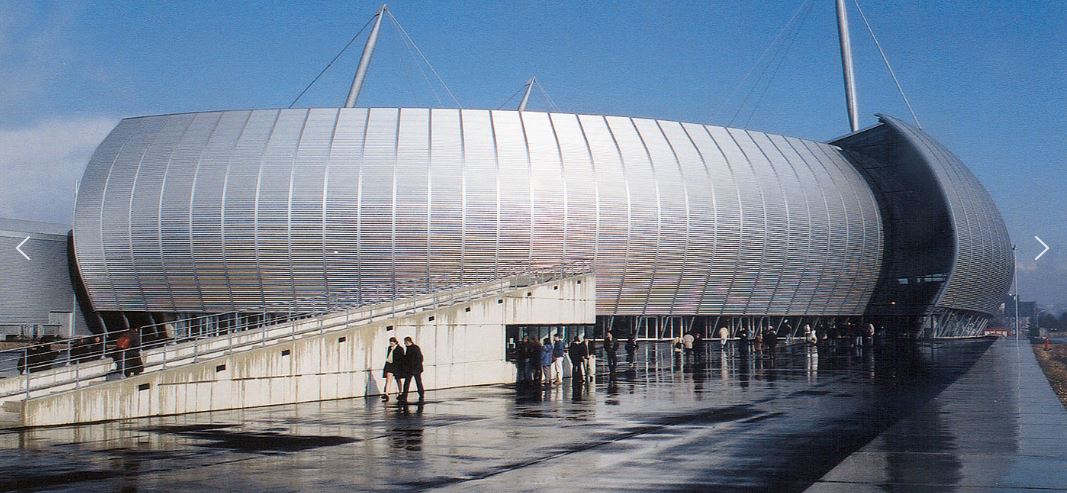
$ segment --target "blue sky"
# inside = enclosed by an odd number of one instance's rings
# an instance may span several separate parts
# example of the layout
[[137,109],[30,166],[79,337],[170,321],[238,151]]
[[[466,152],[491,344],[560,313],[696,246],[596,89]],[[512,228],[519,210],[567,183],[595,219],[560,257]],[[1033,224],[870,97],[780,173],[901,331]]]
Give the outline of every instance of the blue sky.
[[[641,116],[740,126],[823,141],[847,133],[833,1],[815,0],[797,30],[769,52],[781,58],[757,60],[799,8],[800,2],[391,2],[390,7],[464,107],[497,108],[534,74],[563,111]],[[0,2],[0,216],[69,223],[74,185],[94,147],[120,118],[139,115],[219,109],[285,107],[370,17],[379,3],[362,1],[295,4],[279,2]],[[947,2],[866,0],[860,3],[888,53],[925,129],[959,155],[992,193],[1019,248],[1022,297],[1067,304],[1067,31],[1067,2]],[[428,86],[394,28],[386,24],[360,106],[453,106],[439,85]],[[869,126],[878,112],[910,118],[850,0],[861,122]],[[303,98],[297,106],[337,106],[342,104],[362,47],[360,39]],[[1039,262],[1032,260],[1041,250],[1036,234],[1053,247]],[[534,95],[530,109],[547,109],[544,99]]]

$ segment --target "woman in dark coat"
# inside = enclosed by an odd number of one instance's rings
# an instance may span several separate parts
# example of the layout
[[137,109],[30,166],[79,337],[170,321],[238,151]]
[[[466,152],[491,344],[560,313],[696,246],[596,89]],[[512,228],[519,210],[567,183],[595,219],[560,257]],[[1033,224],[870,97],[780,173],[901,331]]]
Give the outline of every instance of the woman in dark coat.
[[403,377],[401,369],[403,362],[404,350],[395,337],[390,337],[387,352],[386,361],[383,370],[383,377],[385,380],[384,391],[381,397],[383,401],[389,401],[389,381],[393,380],[398,395],[401,390],[399,378]]

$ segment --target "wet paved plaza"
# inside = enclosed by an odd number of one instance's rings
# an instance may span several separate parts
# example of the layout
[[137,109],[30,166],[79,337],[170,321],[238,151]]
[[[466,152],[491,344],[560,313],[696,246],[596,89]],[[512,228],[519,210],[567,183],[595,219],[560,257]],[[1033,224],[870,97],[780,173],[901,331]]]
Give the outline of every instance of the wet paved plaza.
[[601,371],[594,386],[563,385],[546,390],[493,386],[428,392],[426,405],[402,407],[371,398],[0,433],[0,489],[76,491],[357,491],[394,490],[533,491],[990,491],[1067,491],[1067,414],[1041,375],[1028,346],[982,340],[921,346],[911,349],[838,350],[789,347],[774,360],[740,354],[735,347],[725,357],[714,347],[691,362],[677,361],[663,344],[655,351],[646,343],[632,366],[624,361],[612,380]]

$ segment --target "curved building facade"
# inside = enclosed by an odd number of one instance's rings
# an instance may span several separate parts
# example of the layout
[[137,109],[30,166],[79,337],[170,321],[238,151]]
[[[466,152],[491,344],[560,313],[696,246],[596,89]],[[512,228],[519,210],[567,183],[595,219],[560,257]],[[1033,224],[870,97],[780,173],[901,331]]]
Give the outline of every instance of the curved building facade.
[[879,115],[880,123],[872,128],[845,137],[833,143],[843,149],[851,162],[863,173],[879,201],[885,227],[883,273],[867,310],[867,317],[902,317],[914,319],[913,326],[927,336],[944,337],[973,335],[981,332],[990,316],[996,313],[1012,283],[1014,264],[1007,229],[990,195],[957,156],[924,132],[895,118]]
[[[405,281],[452,275],[473,279],[525,267],[546,267],[570,261],[591,261],[598,277],[598,312],[604,315],[864,316],[878,285],[885,251],[882,206],[864,174],[839,146],[754,131],[650,119],[557,113],[440,109],[348,108],[235,111],[167,115],[124,119],[95,152],[80,185],[74,229],[77,262],[95,310],[131,312],[218,312],[256,308],[272,303],[389,287]],[[944,296],[968,304],[967,288]],[[966,280],[972,271],[961,268],[952,274]],[[968,233],[990,229],[977,223]]]

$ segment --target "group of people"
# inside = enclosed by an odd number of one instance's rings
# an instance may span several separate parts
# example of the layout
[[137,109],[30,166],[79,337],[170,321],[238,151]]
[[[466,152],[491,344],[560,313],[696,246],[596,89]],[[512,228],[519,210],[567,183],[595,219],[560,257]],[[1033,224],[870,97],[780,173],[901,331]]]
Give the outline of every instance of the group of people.
[[[528,336],[515,346],[515,358],[518,371],[518,382],[522,384],[543,385],[560,384],[563,378],[563,363],[566,355],[571,364],[571,376],[578,382],[593,381],[596,377],[598,345],[605,357],[609,373],[615,372],[618,361],[619,342],[609,330],[599,343],[593,339],[576,334],[568,345],[559,333],[540,341],[534,336]],[[630,355],[637,350],[637,342],[631,339],[625,348]]]
[[[821,331],[808,324],[803,325],[802,343],[813,348],[824,344],[835,345],[842,343],[854,348],[865,347],[873,347],[877,332],[874,323],[860,324],[855,324],[850,321],[843,325],[831,324],[829,328]],[[751,331],[745,326],[741,326],[737,334],[737,338],[742,350],[746,352],[753,351],[766,353],[769,357],[774,358],[779,339],[779,329],[773,326]],[[719,329],[722,350],[726,350],[730,334],[729,329],[724,326]],[[785,322],[780,329],[784,334],[792,334],[793,328]]]
[[35,372],[52,368],[64,347],[68,350],[68,359],[60,360],[72,363],[81,363],[99,359],[109,356],[114,360],[116,369],[127,377],[144,372],[144,366],[141,356],[141,341],[138,329],[132,328],[117,333],[110,342],[105,335],[94,335],[66,341],[59,336],[49,335],[33,340],[33,344],[24,350],[17,363],[19,374]]
[[414,379],[419,397],[418,404],[424,403],[425,393],[421,376],[424,370],[423,361],[423,355],[420,347],[416,345],[411,337],[404,337],[404,343],[402,347],[396,337],[390,337],[383,372],[385,383],[384,391],[381,397],[382,401],[388,401],[390,397],[390,380],[394,383],[397,395],[397,401],[401,403],[407,403],[410,385]]

